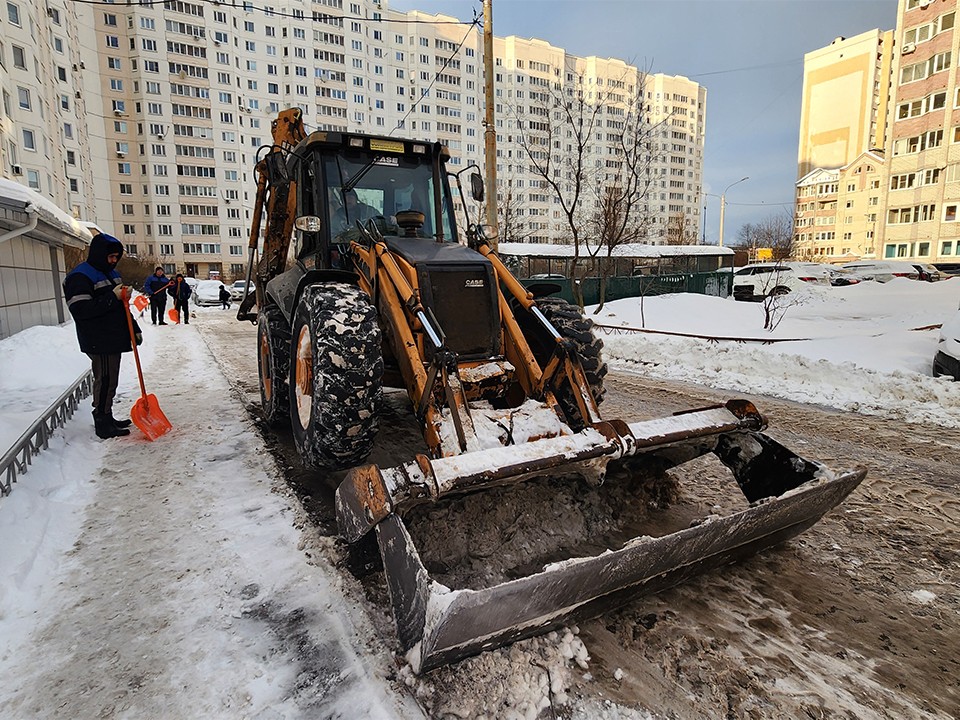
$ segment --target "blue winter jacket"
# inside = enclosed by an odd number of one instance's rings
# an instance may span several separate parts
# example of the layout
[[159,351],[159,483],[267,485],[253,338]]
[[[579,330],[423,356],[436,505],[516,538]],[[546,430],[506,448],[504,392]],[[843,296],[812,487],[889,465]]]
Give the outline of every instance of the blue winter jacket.
[[150,274],[146,279],[143,286],[144,292],[149,296],[157,298],[161,300],[165,300],[165,294],[158,291],[166,287],[172,281],[165,275],[158,277],[154,274]]
[[[81,351],[94,355],[127,353],[132,349],[126,315],[127,311],[112,291],[115,286],[122,284],[121,276],[107,260],[108,255],[115,252],[122,254],[123,247],[119,240],[102,232],[92,239],[86,262],[80,264],[66,276],[63,285],[66,303],[75,321],[76,330]],[[134,332],[139,333],[140,329],[134,320]]]

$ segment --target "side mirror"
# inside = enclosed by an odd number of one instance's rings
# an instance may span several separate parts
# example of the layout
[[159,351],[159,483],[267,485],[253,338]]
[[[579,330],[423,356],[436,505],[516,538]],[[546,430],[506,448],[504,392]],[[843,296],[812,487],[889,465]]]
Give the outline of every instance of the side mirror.
[[470,176],[471,194],[473,199],[478,202],[482,202],[484,199],[484,183],[479,173],[475,173]]
[[320,232],[322,224],[320,218],[316,216],[301,216],[296,218],[295,223],[296,229],[306,232],[315,233]]

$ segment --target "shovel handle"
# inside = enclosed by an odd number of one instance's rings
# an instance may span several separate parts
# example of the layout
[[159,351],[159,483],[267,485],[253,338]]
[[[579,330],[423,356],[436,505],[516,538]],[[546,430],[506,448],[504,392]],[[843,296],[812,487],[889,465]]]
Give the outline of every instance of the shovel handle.
[[121,291],[122,301],[125,313],[137,370],[142,396],[145,400],[147,398],[141,365],[138,353],[132,315],[129,308],[129,295],[125,286]]

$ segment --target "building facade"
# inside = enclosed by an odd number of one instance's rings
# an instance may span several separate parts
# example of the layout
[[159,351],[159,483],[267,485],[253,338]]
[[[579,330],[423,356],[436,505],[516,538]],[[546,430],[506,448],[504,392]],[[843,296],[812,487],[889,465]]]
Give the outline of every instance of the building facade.
[[816,168],[838,168],[848,164],[863,152],[885,148],[894,39],[894,31],[871,30],[851,38],[837,38],[828,46],[806,54],[804,58],[804,77],[801,109],[798,160],[798,178],[802,178]]
[[[483,165],[484,94],[481,32],[476,26],[445,16],[391,10],[380,0],[279,0],[267,9],[251,3],[188,2],[79,4],[57,0],[6,0],[0,31],[0,86],[3,92],[0,156],[3,174],[34,188],[84,220],[92,221],[122,237],[130,253],[155,258],[168,269],[203,277],[216,270],[227,280],[243,275],[255,186],[254,167],[261,147],[271,142],[270,122],[282,108],[298,106],[309,129],[351,131],[439,140],[451,148],[454,166]],[[545,243],[569,238],[553,203],[523,160],[524,151],[511,127],[514,102],[544,81],[563,93],[579,83],[625,83],[639,75],[651,123],[661,122],[654,193],[649,194],[650,242],[660,242],[671,214],[684,214],[699,229],[706,91],[686,78],[643,74],[619,60],[575,57],[542,41],[505,38],[496,40],[498,169],[505,180],[498,189],[519,192],[524,234]],[[592,181],[607,168],[618,112],[625,112],[625,98],[612,108],[604,134],[591,145]]]
[[[960,86],[957,67],[960,56],[960,36],[955,32],[957,0],[899,0],[896,30],[888,32],[871,31],[807,55],[798,168],[796,227],[797,255],[836,263],[862,256],[936,263],[956,262],[960,244],[957,214],[960,207]],[[832,221],[827,216],[834,200],[819,195],[824,184],[819,179],[836,174],[836,211]],[[873,147],[856,144],[859,137],[867,140]]]
[[960,206],[960,89],[957,66],[960,55],[960,36],[955,29],[957,0],[900,0],[896,33],[898,50],[894,70],[894,90],[888,146],[889,161],[885,221],[882,238],[881,257],[910,259],[926,262],[952,262],[956,259],[960,237],[957,211]]

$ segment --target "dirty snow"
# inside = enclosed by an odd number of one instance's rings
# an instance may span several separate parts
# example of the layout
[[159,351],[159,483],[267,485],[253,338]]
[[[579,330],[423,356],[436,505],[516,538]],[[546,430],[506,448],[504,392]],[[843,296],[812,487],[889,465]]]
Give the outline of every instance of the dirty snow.
[[[6,680],[0,693],[0,717],[416,717],[422,712],[460,717],[502,717],[501,708],[478,696],[457,707],[443,706],[443,695],[428,692],[432,677],[414,678],[405,664],[396,670],[394,657],[374,630],[352,577],[334,567],[338,551],[310,527],[203,341],[205,310],[191,326],[145,327],[144,361],[149,391],[156,393],[175,430],[151,445],[140,436],[98,442],[85,405],[0,503],[0,670]],[[960,386],[929,375],[938,331],[913,329],[947,321],[960,304],[960,280],[929,284],[896,280],[886,285],[863,284],[815,296],[790,310],[774,334],[763,332],[759,305],[687,294],[644,300],[646,328],[692,334],[794,339],[775,344],[721,342],[638,333],[604,335],[609,360],[647,376],[680,379],[921,422],[960,427]],[[0,437],[8,444],[87,367],[71,327],[33,328],[0,342]],[[551,704],[563,706],[571,677],[589,683],[589,650],[572,627],[508,648],[529,670],[502,679],[515,718],[535,717]],[[639,328],[639,300],[611,302],[593,319],[610,326]],[[568,709],[573,718],[649,718],[644,712],[594,700]],[[131,356],[124,359],[118,407],[126,411],[138,394]],[[504,667],[481,655],[463,662],[480,673]],[[931,603],[933,594],[919,589],[910,595],[918,603]]]

